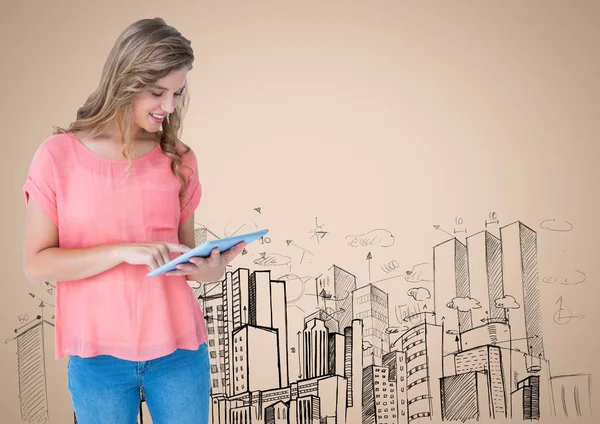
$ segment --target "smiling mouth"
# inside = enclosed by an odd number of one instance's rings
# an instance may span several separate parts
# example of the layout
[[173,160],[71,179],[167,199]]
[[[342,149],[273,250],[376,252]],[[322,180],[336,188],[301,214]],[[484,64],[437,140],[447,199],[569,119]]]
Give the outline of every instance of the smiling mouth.
[[166,117],[166,115],[160,115],[152,113],[149,113],[150,116],[153,121],[154,122],[158,124],[162,123]]

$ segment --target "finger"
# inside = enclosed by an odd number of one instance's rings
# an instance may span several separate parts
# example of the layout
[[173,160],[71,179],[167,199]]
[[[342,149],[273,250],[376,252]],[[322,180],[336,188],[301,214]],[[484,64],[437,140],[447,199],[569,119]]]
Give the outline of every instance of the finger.
[[242,242],[230,249],[226,252],[223,254],[224,258],[223,259],[228,263],[232,261],[235,257],[241,253],[246,245],[246,243]]
[[170,250],[168,251],[179,253],[185,253],[191,250],[191,248],[186,245],[168,242],[164,245]]
[[214,262],[212,263],[219,261],[220,259],[221,254],[218,248],[213,248],[210,255],[210,262]]
[[178,264],[177,266],[176,264],[176,269],[185,273],[193,273],[198,271],[198,267],[196,265],[192,264]]
[[203,267],[207,265],[208,265],[208,260],[207,258],[199,257],[191,257],[189,260],[189,262],[193,264],[197,267]]
[[169,250],[166,245],[159,245],[159,250],[161,257],[162,255],[162,260],[166,263],[170,262],[171,259]]
[[234,246],[235,247],[231,250],[235,250],[236,253],[238,253],[242,252],[245,247],[246,247],[247,243],[243,241]]
[[159,266],[154,257],[151,256],[149,260],[148,261],[147,265],[150,270],[151,271],[155,269]]

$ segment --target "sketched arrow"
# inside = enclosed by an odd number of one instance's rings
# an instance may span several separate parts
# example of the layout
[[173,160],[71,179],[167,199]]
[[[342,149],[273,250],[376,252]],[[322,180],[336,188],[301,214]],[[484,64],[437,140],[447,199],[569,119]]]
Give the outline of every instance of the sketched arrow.
[[366,258],[366,259],[368,262],[368,267],[369,281],[371,281],[371,264],[372,254],[373,253],[369,252]]
[[261,207],[258,207],[256,208],[253,209],[260,214],[261,214]]
[[292,245],[300,249],[305,252],[310,253],[312,256],[312,253],[306,249],[294,243],[293,240],[286,240],[286,242],[288,246]]
[[287,246],[288,246],[292,245],[302,250],[302,255],[300,259],[300,264],[302,264],[305,254],[308,253],[314,256],[314,254],[306,249],[294,243],[293,244],[293,240],[286,240]]
[[441,227],[440,225],[433,225],[434,229],[441,231],[447,234],[452,237],[454,237],[455,236],[442,228]]
[[[42,298],[41,301],[39,305],[37,305],[41,308],[43,308],[47,305],[54,307],[56,306],[48,302],[45,302]],[[32,293],[29,293],[30,296],[35,299],[35,298],[39,298],[39,297]]]
[[302,343],[302,332],[300,331],[297,332],[298,340],[298,348],[299,354],[298,352],[299,371],[298,378],[302,379],[302,348],[301,350]]

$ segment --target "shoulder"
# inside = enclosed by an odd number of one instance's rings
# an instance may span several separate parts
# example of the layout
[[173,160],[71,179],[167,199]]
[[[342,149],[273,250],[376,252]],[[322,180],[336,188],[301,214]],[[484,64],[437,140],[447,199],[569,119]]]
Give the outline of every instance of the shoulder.
[[180,141],[175,144],[183,163],[191,168],[195,171],[198,166],[196,153],[192,147]]
[[55,134],[43,140],[38,147],[37,154],[52,157],[50,158],[57,159],[64,158],[66,154],[72,150],[72,145],[73,141],[71,136],[69,134],[61,133],[59,134]]
[[73,141],[68,134],[55,134],[43,140],[38,146],[34,154],[32,161],[32,165],[41,166],[48,166],[58,164],[65,161],[72,155],[69,154],[73,151],[72,146]]

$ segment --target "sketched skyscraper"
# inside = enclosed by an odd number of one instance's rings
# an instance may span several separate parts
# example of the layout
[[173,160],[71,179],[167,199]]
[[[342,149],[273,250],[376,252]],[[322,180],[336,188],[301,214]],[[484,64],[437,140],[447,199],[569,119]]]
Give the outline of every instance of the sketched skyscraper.
[[301,344],[303,358],[302,363],[303,367],[302,374],[304,379],[309,379],[324,376],[329,374],[329,367],[330,363],[329,356],[329,330],[325,325],[324,321],[318,318],[314,318],[307,321],[302,332],[302,346]]
[[226,383],[225,372],[226,360],[225,356],[226,338],[226,332],[222,330],[226,327],[224,320],[223,304],[222,287],[222,283],[207,283],[203,286],[202,301],[202,308],[204,312],[207,327],[208,339],[209,360],[211,368],[211,394],[225,393]]
[[19,394],[22,420],[29,423],[38,422],[45,422],[49,420],[49,415],[47,393],[46,371],[45,366],[45,355],[44,334],[46,326],[53,327],[53,324],[40,318],[32,324],[25,327],[20,330],[15,338],[17,343],[18,379]]
[[357,289],[352,293],[353,301],[353,318],[362,320],[363,324],[363,333],[364,341],[368,343],[368,347],[364,349],[363,353],[364,357],[364,367],[371,365],[381,365],[383,355],[389,352],[389,337],[386,330],[389,326],[388,294],[371,283]]
[[[222,285],[223,311],[223,327],[217,331],[224,334],[225,378],[226,393],[234,396],[234,361],[235,351],[234,334],[238,334],[238,339],[247,333],[252,340],[258,340],[256,328],[276,330],[276,337],[269,340],[276,340],[275,350],[277,354],[279,371],[279,387],[286,387],[289,383],[288,347],[286,293],[286,286],[285,281],[275,281],[270,279],[270,271],[254,271],[251,275],[248,269],[240,268],[233,272],[227,272]],[[237,332],[243,326],[249,326],[254,328],[244,329],[244,333]]]
[[537,235],[535,231],[518,221],[500,228],[502,248],[502,258],[504,289],[504,294],[513,296],[520,307],[511,311],[509,316],[513,342],[513,347],[534,357],[544,357],[543,340],[541,320],[537,250]]
[[470,297],[469,286],[468,259],[466,246],[457,239],[453,238],[433,247],[434,286],[434,303],[436,315],[436,323],[440,326],[442,317],[445,317],[445,328],[453,330],[467,331],[472,328],[472,320],[471,311],[462,312],[449,309],[446,305],[455,297]]
[[353,313],[352,308],[353,304],[352,293],[356,288],[356,276],[333,264],[327,271],[316,278],[317,305],[322,309],[332,309],[328,312],[338,321],[340,330],[352,325]]
[[471,311],[473,328],[488,322],[503,322],[505,318],[504,309],[496,307],[495,301],[504,297],[502,273],[502,259],[501,240],[485,230],[470,236],[466,238],[468,257],[469,291],[471,297],[479,301],[481,307]]

